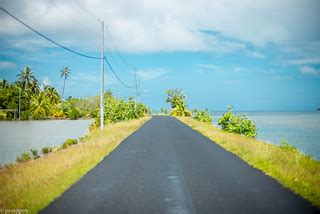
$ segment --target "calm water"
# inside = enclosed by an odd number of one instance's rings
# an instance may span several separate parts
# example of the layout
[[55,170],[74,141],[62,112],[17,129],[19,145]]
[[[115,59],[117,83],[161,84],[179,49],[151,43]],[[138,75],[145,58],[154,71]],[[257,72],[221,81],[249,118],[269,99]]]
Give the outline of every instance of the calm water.
[[45,146],[61,145],[66,139],[71,138],[78,138],[86,134],[88,130],[89,124],[94,120],[47,120],[45,121],[0,121],[0,164],[9,163],[15,161],[17,156],[20,156],[23,152],[27,152],[31,149],[37,149],[38,151]]
[[[313,112],[247,112],[247,114],[255,123],[258,129],[258,139],[266,141],[270,143],[279,144],[282,138],[284,138],[291,144],[295,146],[302,152],[305,154],[314,156],[315,158],[320,160],[320,111],[315,111]],[[214,123],[217,124],[217,119],[223,112],[213,112],[214,117]]]

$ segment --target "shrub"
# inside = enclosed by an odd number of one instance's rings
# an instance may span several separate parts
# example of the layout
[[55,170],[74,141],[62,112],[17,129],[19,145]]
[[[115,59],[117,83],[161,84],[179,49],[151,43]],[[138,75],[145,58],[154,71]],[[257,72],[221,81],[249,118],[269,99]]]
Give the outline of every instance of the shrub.
[[44,147],[42,148],[42,152],[45,156],[46,155],[52,152],[52,148],[50,147]]
[[224,131],[240,134],[242,134],[249,137],[256,137],[257,133],[257,129],[255,125],[251,120],[247,118],[246,114],[238,115],[234,115],[232,111],[233,111],[233,107],[228,107],[228,111],[226,112],[219,118],[218,123]]
[[17,157],[17,161],[20,162],[25,162],[31,159],[30,155],[28,154],[30,153],[25,153],[27,152],[23,153],[20,157]]
[[68,139],[64,142],[66,143],[63,143],[62,148],[65,149],[72,145],[74,145],[78,143],[78,140],[76,139]]
[[193,110],[192,115],[193,118],[199,121],[209,123],[209,124],[212,123],[213,119],[212,115],[210,113],[207,109],[205,110],[195,110],[197,109]]
[[0,120],[4,120],[7,119],[7,115],[6,112],[0,110]]
[[[107,91],[104,96],[105,97],[104,118],[104,122],[108,124],[109,123],[113,123],[121,121],[136,119],[137,119],[144,116],[149,112],[149,110],[146,106],[141,103],[136,103],[133,98],[134,97],[129,97],[128,100],[124,99],[120,99],[113,96],[111,91]],[[100,125],[100,109],[96,109],[97,115],[94,126],[96,126]]]
[[282,139],[279,146],[281,146],[279,147],[285,150],[294,151],[298,149],[294,146],[288,143],[286,139]]
[[35,150],[31,149],[30,152],[31,150],[31,154],[32,154],[34,159],[40,158],[39,157],[38,152],[35,148]]
[[80,111],[76,108],[73,107],[68,110],[68,115],[69,119],[74,120],[75,120],[80,118]]

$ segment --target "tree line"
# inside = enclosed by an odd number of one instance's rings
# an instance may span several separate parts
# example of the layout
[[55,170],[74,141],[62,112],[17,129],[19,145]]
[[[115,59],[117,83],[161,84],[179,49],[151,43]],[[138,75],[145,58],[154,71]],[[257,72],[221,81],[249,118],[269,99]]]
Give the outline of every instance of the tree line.
[[[96,118],[96,126],[99,122],[99,97],[95,96],[84,98],[78,98],[68,97],[67,99],[63,99],[65,90],[66,82],[71,73],[70,69],[67,66],[60,70],[60,76],[63,80],[63,86],[61,95],[55,87],[39,83],[31,68],[27,66],[19,72],[16,82],[10,83],[3,79],[0,86],[0,119],[5,120],[19,119],[23,120],[36,119],[34,120],[45,119],[62,119],[67,118],[71,119],[86,118]],[[106,91],[104,96],[105,112],[105,123],[109,123],[138,118],[144,116],[149,110],[149,108],[141,103],[135,103],[133,96],[127,99],[114,97],[111,91]]]

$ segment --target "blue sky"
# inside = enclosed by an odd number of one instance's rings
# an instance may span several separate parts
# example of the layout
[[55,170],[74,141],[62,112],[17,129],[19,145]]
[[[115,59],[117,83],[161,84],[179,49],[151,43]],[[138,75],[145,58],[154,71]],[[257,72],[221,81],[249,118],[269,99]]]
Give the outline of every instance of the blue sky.
[[[168,106],[165,102],[165,90],[171,88],[182,88],[186,94],[188,106],[192,108],[208,108],[212,110],[224,110],[227,105],[233,105],[236,110],[314,110],[320,106],[320,30],[318,26],[320,2],[315,0],[271,1],[262,1],[258,4],[251,0],[239,1],[180,1],[145,1],[141,0],[129,1],[84,1],[78,1],[96,16],[104,20],[108,29],[106,36],[106,55],[123,81],[130,85],[134,83],[133,70],[120,59],[119,54],[137,68],[141,94],[141,101],[155,109]],[[99,94],[100,60],[86,59],[56,47],[13,20],[0,11],[0,46],[0,78],[14,81],[20,69],[27,65],[31,67],[38,79],[45,84],[50,84],[61,90],[63,82],[59,75],[60,69],[65,66],[70,67],[72,73],[66,84],[66,96],[82,97]],[[99,25],[93,16],[82,9],[76,1],[31,1],[3,1],[0,5],[33,27],[66,46],[82,53],[99,56]],[[136,94],[134,90],[125,88],[118,82],[107,67],[105,89],[112,89],[117,96],[126,97]]]

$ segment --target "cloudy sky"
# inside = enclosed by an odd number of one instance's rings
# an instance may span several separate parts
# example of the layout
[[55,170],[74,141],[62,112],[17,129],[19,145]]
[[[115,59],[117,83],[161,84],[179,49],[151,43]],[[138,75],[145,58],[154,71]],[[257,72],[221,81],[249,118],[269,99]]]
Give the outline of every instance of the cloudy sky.
[[[169,88],[182,88],[187,95],[188,105],[192,108],[203,108],[207,107],[211,110],[223,110],[228,105],[233,105],[236,110],[312,110],[320,107],[320,33],[319,22],[320,0],[245,0],[241,1],[219,0],[92,0],[32,0],[1,0],[0,6],[48,37],[72,49],[85,54],[96,56],[100,56],[101,27],[97,19],[104,21],[107,29],[105,35],[106,55],[123,81],[130,86],[134,84],[132,65],[136,67],[141,90],[141,100],[155,109],[165,106],[165,90]],[[99,93],[99,60],[88,59],[75,55],[55,46],[34,33],[0,10],[0,78],[14,81],[20,69],[27,65],[31,66],[38,79],[45,84],[56,86],[60,91],[63,82],[59,75],[59,70],[64,66],[69,66],[72,73],[66,87],[66,94],[72,96],[89,96]],[[116,95],[124,97],[134,95],[134,90],[123,88],[107,67],[105,88],[113,90]]]

